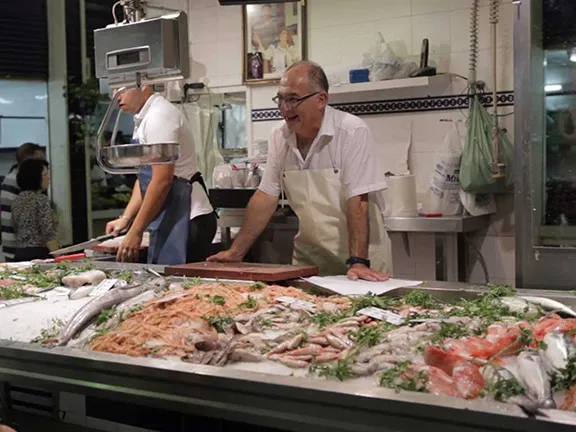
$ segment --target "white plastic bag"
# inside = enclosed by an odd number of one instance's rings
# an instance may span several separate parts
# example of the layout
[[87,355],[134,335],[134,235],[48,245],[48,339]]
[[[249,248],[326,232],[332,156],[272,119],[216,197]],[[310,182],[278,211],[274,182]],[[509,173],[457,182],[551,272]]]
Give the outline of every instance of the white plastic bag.
[[462,206],[459,195],[460,185],[459,177],[460,167],[463,149],[460,135],[455,123],[453,128],[449,131],[444,140],[443,144],[436,153],[434,161],[434,170],[429,185],[427,198],[426,213],[439,213],[446,216],[460,215],[462,212]]
[[492,193],[482,194],[478,194],[468,193],[462,190],[461,189],[459,193],[461,202],[468,213],[473,216],[480,216],[488,214],[496,213],[496,206],[494,196]]
[[370,70],[370,81],[380,81],[394,78],[401,66],[402,61],[398,58],[389,44],[388,45],[380,32],[377,32],[376,39],[371,50],[363,55],[363,65]]

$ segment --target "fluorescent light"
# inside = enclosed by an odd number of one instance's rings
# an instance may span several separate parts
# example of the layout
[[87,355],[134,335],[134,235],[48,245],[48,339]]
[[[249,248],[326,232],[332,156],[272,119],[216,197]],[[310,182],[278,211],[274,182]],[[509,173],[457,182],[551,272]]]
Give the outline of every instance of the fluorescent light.
[[561,91],[562,89],[562,85],[558,84],[553,84],[549,85],[545,85],[545,92],[554,92]]
[[570,57],[570,61],[572,62],[576,62],[576,52],[573,51]]

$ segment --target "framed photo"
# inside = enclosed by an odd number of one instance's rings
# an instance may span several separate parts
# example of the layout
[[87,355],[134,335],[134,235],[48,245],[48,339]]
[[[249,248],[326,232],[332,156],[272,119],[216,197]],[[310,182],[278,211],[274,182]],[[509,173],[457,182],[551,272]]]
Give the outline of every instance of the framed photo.
[[279,80],[286,68],[298,61],[306,59],[307,46],[306,33],[306,6],[299,1],[292,2],[249,5],[243,6],[243,75],[245,84],[252,84],[269,83]]

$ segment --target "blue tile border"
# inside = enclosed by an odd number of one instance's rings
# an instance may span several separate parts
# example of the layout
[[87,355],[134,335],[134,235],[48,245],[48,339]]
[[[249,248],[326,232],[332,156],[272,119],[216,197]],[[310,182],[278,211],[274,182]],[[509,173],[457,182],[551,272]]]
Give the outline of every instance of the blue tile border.
[[[363,102],[336,104],[332,106],[343,111],[360,116],[367,115],[389,114],[413,112],[449,110],[468,108],[468,94],[456,95],[403,99]],[[274,108],[268,108],[266,109],[258,109],[252,110],[252,122],[261,122],[282,120],[279,110]],[[498,93],[498,106],[514,106],[514,91],[503,91]],[[491,94],[486,94],[482,96],[482,103],[486,106],[491,106],[493,98]]]

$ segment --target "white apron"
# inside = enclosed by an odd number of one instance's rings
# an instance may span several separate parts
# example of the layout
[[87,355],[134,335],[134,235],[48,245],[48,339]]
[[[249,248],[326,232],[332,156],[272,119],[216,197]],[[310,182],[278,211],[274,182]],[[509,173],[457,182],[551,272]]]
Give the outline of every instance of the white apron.
[[[346,261],[349,257],[346,197],[341,182],[341,174],[337,168],[316,170],[282,170],[282,188],[292,208],[299,220],[299,231],[295,238],[293,265],[318,265],[321,276],[347,274]],[[390,271],[390,246],[388,237],[385,231],[381,212],[375,203],[370,202],[369,207],[370,236],[369,241],[369,257],[372,269],[384,272]]]

